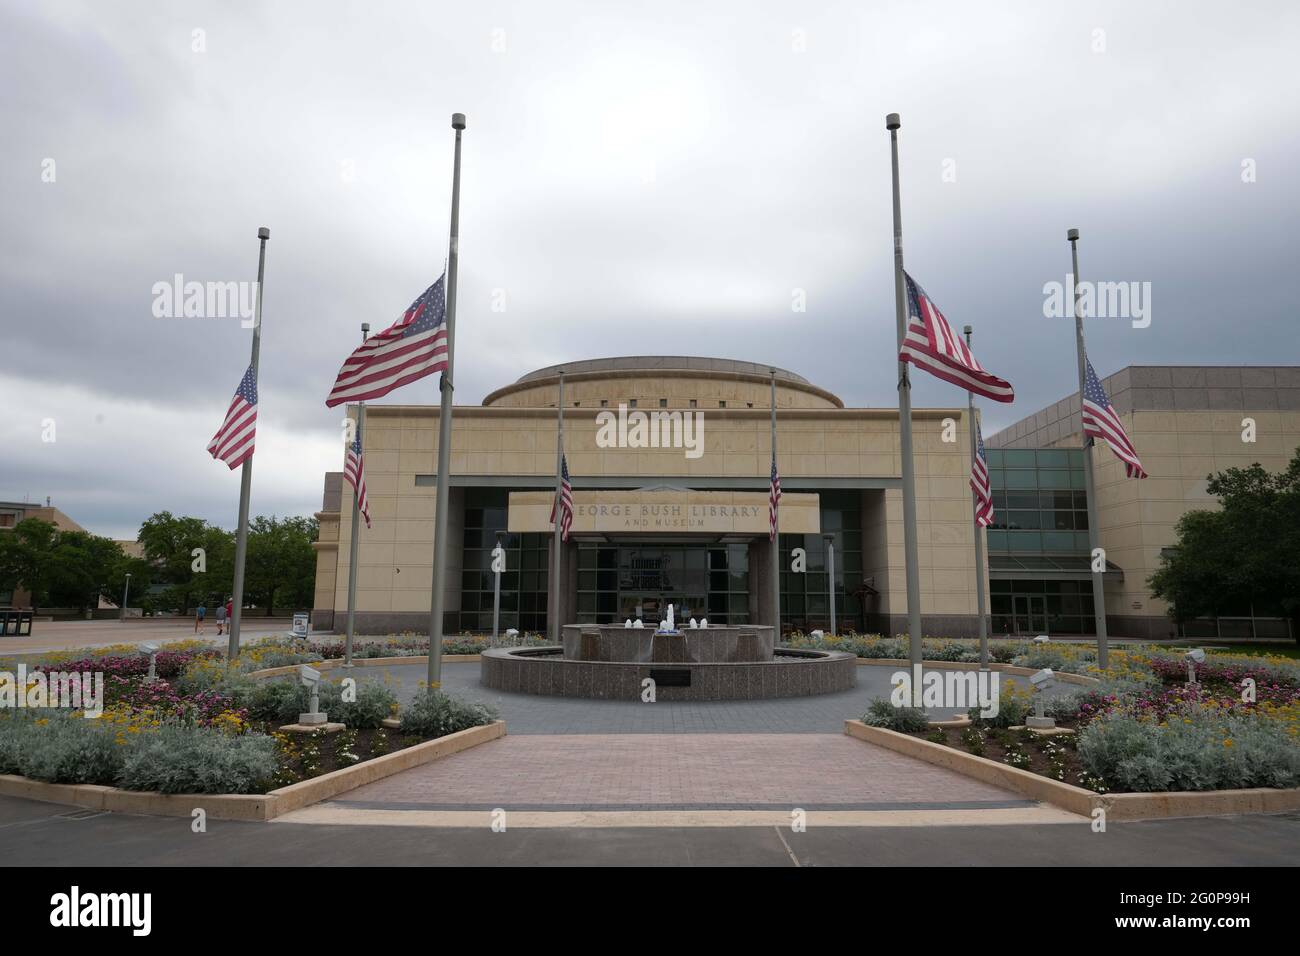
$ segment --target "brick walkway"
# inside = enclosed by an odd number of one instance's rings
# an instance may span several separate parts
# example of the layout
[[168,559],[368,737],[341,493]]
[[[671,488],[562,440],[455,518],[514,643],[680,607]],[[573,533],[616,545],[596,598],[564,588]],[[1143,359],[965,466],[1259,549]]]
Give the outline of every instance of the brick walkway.
[[350,791],[328,805],[365,810],[475,810],[501,807],[511,810],[703,810],[714,809],[899,810],[944,810],[1035,806],[1004,790],[839,734],[639,734],[510,736]]
[[[844,719],[860,717],[873,697],[888,697],[891,690],[890,677],[898,668],[894,665],[859,665],[857,689],[805,697],[764,700],[641,703],[636,701],[588,700],[505,692],[486,688],[479,683],[479,663],[444,663],[443,688],[457,697],[492,704],[506,721],[511,734],[587,734],[806,733],[841,734]],[[356,669],[354,675],[361,681],[388,681],[403,703],[410,700],[427,676],[425,663]],[[934,717],[952,717],[957,710],[939,708],[930,711]],[[1067,693],[1069,685],[1061,684],[1052,693]],[[1026,680],[1002,675],[1002,680],[1014,683]]]

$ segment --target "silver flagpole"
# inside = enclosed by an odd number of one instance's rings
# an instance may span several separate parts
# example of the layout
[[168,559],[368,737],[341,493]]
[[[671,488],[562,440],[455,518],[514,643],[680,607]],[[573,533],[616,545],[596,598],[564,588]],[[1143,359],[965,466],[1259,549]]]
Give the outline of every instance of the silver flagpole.
[[553,644],[562,644],[562,629],[560,611],[562,544],[561,519],[561,503],[564,413],[564,369],[559,369],[557,445],[555,499],[554,505],[555,517],[553,536],[553,557],[551,581],[551,606],[549,616],[553,622],[550,631]]
[[837,633],[836,605],[836,585],[834,555],[834,534],[828,533],[824,535],[827,557],[829,614],[830,618],[830,635],[834,637]]
[[452,197],[450,219],[449,256],[446,274],[445,303],[447,342],[447,366],[440,379],[441,400],[439,422],[439,434],[430,623],[430,645],[428,659],[427,684],[430,689],[440,686],[443,629],[444,583],[447,549],[447,526],[449,503],[450,463],[453,387],[454,337],[458,251],[459,200],[462,132],[466,126],[465,114],[453,113],[451,123],[455,136]]
[[[980,646],[980,668],[986,670],[989,666],[988,625],[986,617],[985,586],[986,582],[984,544],[985,529],[979,524],[977,517],[978,500],[976,494],[972,488],[972,518],[975,542],[976,581],[979,638]],[[968,390],[969,425],[972,475],[977,454],[977,429],[974,393]],[[972,326],[966,324],[964,331],[968,348],[971,342]]]
[[[1067,231],[1067,238],[1071,246],[1074,292],[1076,343],[1081,416],[1085,389],[1086,352],[1083,328],[1083,319],[1080,309],[1080,296],[1077,245],[1080,230],[1072,228]],[[1090,564],[1095,561],[1094,557],[1100,548],[1092,451],[1095,441],[1083,433],[1082,418],[1080,422],[1082,440],[1089,529]],[[1104,569],[1099,573],[1094,565],[1091,574],[1098,653],[1098,665],[1103,670],[1108,669],[1108,641],[1103,577]]]
[[[907,362],[898,361],[898,383],[906,579],[909,631],[909,656],[913,681],[913,706],[921,706],[920,670],[922,657],[922,633],[918,557],[918,548],[909,369]],[[885,120],[891,139],[892,183],[897,346],[901,354],[906,333],[906,315],[897,132],[902,124],[898,113],[890,113]]]
[[[253,458],[252,454],[242,463],[239,513],[232,587],[232,612],[229,624],[227,658],[231,662],[237,657],[239,652],[248,532],[248,518],[251,488],[251,473]],[[266,246],[270,234],[268,227],[260,227],[258,231],[259,245],[259,258],[253,334],[250,364],[260,406],[262,386],[258,380],[264,273]]]
[[[348,590],[347,625],[345,643],[345,655],[343,667],[349,668],[354,666],[352,661],[355,621],[355,606],[359,535],[358,527],[360,518],[359,503],[359,489],[354,485],[354,497],[352,513]],[[357,403],[357,416],[355,424],[355,438],[360,448],[361,446],[365,409],[364,400]],[[361,328],[363,344],[370,328],[369,323],[362,323]]]
[[[501,571],[497,569],[494,574],[493,632],[492,637],[492,646],[496,648],[499,634]],[[504,557],[505,552],[504,545],[505,531],[496,531],[496,546]]]
[[[777,507],[778,526],[776,533],[771,535],[771,555],[772,597],[774,612],[774,638],[777,643],[781,641],[782,633],[780,590],[779,503]],[[777,447],[775,367],[770,369],[771,419],[771,437],[772,463],[774,467]]]

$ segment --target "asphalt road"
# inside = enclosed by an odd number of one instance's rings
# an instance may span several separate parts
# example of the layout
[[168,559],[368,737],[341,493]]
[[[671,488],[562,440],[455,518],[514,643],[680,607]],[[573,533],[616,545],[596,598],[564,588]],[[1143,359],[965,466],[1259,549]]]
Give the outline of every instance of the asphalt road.
[[450,866],[482,865],[717,866],[781,866],[946,865],[950,866],[1065,865],[1088,866],[1295,866],[1300,859],[1300,813],[1200,818],[1112,824],[1105,834],[1093,833],[1088,825],[813,828],[798,834],[785,827],[519,829],[494,834],[490,829],[348,826],[210,821],[205,834],[191,833],[189,820],[102,813],[82,816],[70,808],[13,798],[0,798],[0,843],[32,852],[5,856],[6,865],[41,863],[65,866],[208,866],[309,865]]

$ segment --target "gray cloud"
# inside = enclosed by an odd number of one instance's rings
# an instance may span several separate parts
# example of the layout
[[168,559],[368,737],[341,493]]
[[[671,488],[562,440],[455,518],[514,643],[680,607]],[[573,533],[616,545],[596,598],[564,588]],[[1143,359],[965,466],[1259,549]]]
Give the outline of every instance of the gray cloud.
[[[1042,317],[1043,285],[1067,272],[1066,226],[1080,227],[1083,278],[1153,282],[1153,325],[1141,331],[1115,319],[1090,322],[1089,347],[1101,375],[1131,363],[1293,362],[1294,308],[1283,290],[1292,270],[1300,107],[1292,54],[1300,45],[1300,18],[1290,4],[1103,4],[758,4],[739,1],[620,9],[589,4],[57,3],[0,12],[0,111],[7,146],[0,156],[0,315],[4,316],[5,461],[0,498],[48,495],[92,530],[127,536],[149,512],[167,507],[233,524],[238,481],[203,453],[247,361],[248,333],[233,319],[154,319],[150,287],[178,272],[195,281],[253,279],[258,225],[270,225],[255,511],[307,513],[318,507],[321,471],[338,467],[337,418],[322,399],[362,320],[385,326],[440,272],[447,247],[452,111],[466,111],[457,400],[469,403],[536,366],[597,355],[681,353],[770,361],[795,370],[858,406],[894,403],[892,245],[886,112],[900,111],[906,263],[956,325],[972,323],[980,360],[1018,386],[1015,406],[986,409],[989,431],[1062,396],[1074,372],[1070,322]],[[965,395],[938,381],[917,381],[917,405],[962,405]],[[436,385],[426,380],[389,400],[434,402]],[[59,418],[57,445],[40,442],[40,419]],[[793,288],[807,290],[808,312],[790,312]],[[1241,182],[1242,160],[1257,162],[1258,182]],[[46,157],[57,162],[57,182],[41,182]],[[505,290],[507,312],[490,310],[495,289]],[[192,51],[193,30],[204,30],[206,52]],[[955,161],[956,182],[942,180],[944,160]]]

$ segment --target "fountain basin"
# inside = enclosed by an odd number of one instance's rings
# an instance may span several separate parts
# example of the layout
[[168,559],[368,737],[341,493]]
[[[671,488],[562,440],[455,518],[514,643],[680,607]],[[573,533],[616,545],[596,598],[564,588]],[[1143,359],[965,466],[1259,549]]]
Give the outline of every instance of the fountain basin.
[[[857,656],[841,652],[779,648],[766,661],[732,662],[611,661],[568,659],[561,646],[533,648],[494,648],[481,654],[481,684],[502,691],[577,698],[642,701],[647,679],[653,682],[656,700],[752,700],[804,696],[848,690],[856,686]],[[654,636],[648,629],[642,634]]]
[[658,632],[651,628],[626,628],[621,625],[567,625],[562,628],[563,658],[574,661],[684,663],[751,663],[772,661],[775,648],[774,628],[770,626],[713,626],[698,629],[682,628],[674,632]]

